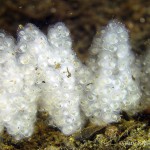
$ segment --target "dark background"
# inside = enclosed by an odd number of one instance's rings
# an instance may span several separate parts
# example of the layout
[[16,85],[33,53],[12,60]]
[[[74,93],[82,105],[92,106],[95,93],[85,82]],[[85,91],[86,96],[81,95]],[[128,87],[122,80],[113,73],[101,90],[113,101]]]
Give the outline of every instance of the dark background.
[[51,24],[53,24],[60,21],[65,23],[69,29],[70,29],[73,41],[73,47],[76,52],[79,52],[79,56],[85,56],[88,49],[91,44],[93,37],[97,31],[107,24],[110,20],[115,19],[125,24],[128,29],[129,29],[130,33],[131,40],[133,50],[135,50],[139,52],[145,50],[148,42],[148,38],[150,37],[150,0],[0,0],[0,28],[3,29],[17,38],[17,34],[18,25],[24,25],[29,22],[34,24],[40,28],[43,32],[47,33],[47,27]]

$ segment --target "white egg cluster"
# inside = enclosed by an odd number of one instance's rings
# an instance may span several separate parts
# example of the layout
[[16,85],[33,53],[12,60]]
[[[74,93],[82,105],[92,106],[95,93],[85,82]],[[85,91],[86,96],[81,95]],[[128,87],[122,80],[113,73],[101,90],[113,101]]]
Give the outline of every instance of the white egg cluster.
[[81,66],[80,62],[77,58],[75,54],[72,50],[72,43],[68,29],[61,23],[57,23],[57,24],[49,29],[48,34],[48,38],[49,44],[52,49],[52,51],[51,49],[52,55],[48,55],[47,54],[48,58],[47,60],[44,56],[40,63],[46,61],[46,63],[44,63],[49,65],[44,68],[45,79],[44,80],[45,83],[41,85],[42,93],[41,98],[43,101],[41,105],[41,109],[42,108],[49,112],[51,118],[53,123],[58,127],[59,127],[64,134],[69,135],[71,134],[82,127],[84,121],[80,112],[80,95],[82,94],[82,90],[79,89],[77,80],[76,75],[77,77],[77,73]]
[[33,84],[33,78],[31,81],[31,76],[34,76],[34,72],[32,70],[30,65],[30,67],[26,67],[18,63],[17,56],[15,50],[15,44],[13,38],[6,35],[7,34],[1,33],[0,36],[0,90],[0,130],[2,131],[4,127],[6,127],[9,134],[13,135],[17,139],[19,139],[23,137],[27,137],[31,136],[34,130],[34,122],[36,121],[37,103],[38,91],[37,87]]
[[13,39],[2,33],[0,35],[0,72],[1,74],[0,79],[1,83],[0,102],[0,130],[2,131],[5,126],[9,134],[13,135],[16,139],[20,139],[24,137],[29,137],[33,132],[34,127],[34,123],[36,120],[36,113],[38,108],[43,111],[48,111],[51,121],[55,125],[66,135],[70,134],[81,128],[84,121],[80,112],[79,102],[80,100],[80,92],[82,95],[82,90],[78,87],[76,79],[76,74],[81,65],[76,56],[72,50],[72,43],[68,29],[61,22],[52,27],[48,30],[48,38],[37,28],[31,24],[27,24],[23,29],[19,31],[18,36],[18,42],[15,46]]
[[130,49],[130,45],[128,39],[128,34],[125,28],[122,24],[112,21],[102,32],[102,36],[97,36],[93,42],[90,51],[91,55],[86,65],[81,63],[72,49],[72,41],[70,37],[70,33],[63,23],[59,23],[49,28],[47,37],[38,28],[31,24],[28,24],[18,32],[18,41],[16,45],[13,38],[1,32],[0,35],[0,113],[0,133],[6,128],[8,132],[18,140],[22,138],[31,136],[34,130],[34,124],[36,120],[36,115],[37,111],[47,111],[49,115],[49,124],[57,126],[64,134],[69,135],[80,129],[88,119],[95,124],[99,124],[100,125],[120,120],[120,111],[123,110],[130,114],[135,114],[138,110],[139,102],[141,95],[139,81],[139,77],[146,80],[142,81],[144,96],[149,102],[149,92],[150,88],[148,82],[150,74],[149,68],[150,62],[150,56],[149,54],[145,60],[144,67],[145,72],[140,76],[140,63],[136,61],[134,56]]
[[130,113],[134,114],[137,110],[138,103],[141,96],[141,92],[139,86],[139,69],[136,65],[134,56],[130,49],[130,46],[128,40],[128,34],[124,26],[119,23],[113,21],[108,24],[105,30],[102,31],[102,35],[95,38],[94,42],[91,48],[91,57],[88,61],[88,65],[91,69],[94,75],[94,79],[90,83],[91,88],[87,94],[87,98],[82,102],[82,106],[83,110],[93,123],[101,125],[101,124],[106,123],[117,121],[120,119],[120,111],[123,110],[130,114]]

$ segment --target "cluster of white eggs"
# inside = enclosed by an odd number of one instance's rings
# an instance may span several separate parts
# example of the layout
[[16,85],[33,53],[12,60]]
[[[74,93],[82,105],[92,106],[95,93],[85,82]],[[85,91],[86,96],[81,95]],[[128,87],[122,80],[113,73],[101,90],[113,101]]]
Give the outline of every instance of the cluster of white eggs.
[[83,105],[83,109],[86,115],[89,116],[91,121],[96,124],[101,125],[104,123],[114,122],[119,121],[120,117],[119,112],[124,109],[129,114],[134,114],[137,110],[138,105],[141,97],[141,93],[139,85],[139,79],[140,69],[138,65],[136,65],[135,59],[133,54],[130,49],[130,45],[128,39],[128,35],[127,31],[123,25],[114,21],[111,21],[104,31],[102,31],[101,36],[98,35],[95,39],[90,52],[92,57],[88,60],[87,64],[95,76],[91,84],[91,89],[87,92],[88,97],[84,101]]
[[0,126],[1,132],[5,126],[9,134],[13,135],[16,139],[20,139],[24,137],[29,137],[33,132],[34,128],[34,124],[36,120],[36,114],[38,109],[42,111],[48,111],[51,120],[53,120],[49,122],[57,126],[63,133],[67,135],[73,133],[82,126],[83,122],[82,115],[80,115],[80,109],[79,105],[80,97],[80,89],[78,86],[75,75],[81,64],[72,50],[72,42],[70,38],[70,34],[67,28],[62,23],[58,23],[53,27],[49,28],[48,34],[47,38],[38,28],[31,24],[27,24],[23,29],[19,31],[18,36],[18,42],[16,45],[12,37],[8,37],[6,34],[2,33],[0,35],[0,55],[1,53],[0,62],[0,72],[1,74],[0,79],[1,83],[0,104]]
[[[34,130],[34,124],[36,120],[37,111],[47,111],[49,114],[49,124],[57,126],[64,134],[69,135],[82,128],[87,119],[96,124],[101,125],[104,123],[108,123],[118,121],[120,117],[120,111],[123,110],[128,111],[129,114],[134,114],[138,109],[139,101],[141,97],[141,93],[139,84],[140,66],[135,60],[133,53],[130,50],[130,45],[128,39],[128,34],[124,26],[117,22],[113,21],[102,32],[102,36],[96,37],[90,49],[91,53],[90,57],[86,65],[81,63],[72,49],[72,42],[69,31],[63,23],[59,23],[49,28],[47,37],[38,28],[31,24],[28,24],[18,32],[18,41],[16,45],[13,38],[1,32],[0,35],[0,113],[0,133],[6,128],[8,132],[18,140],[22,138],[31,136]],[[147,71],[150,62],[148,58],[146,58],[145,67]],[[149,91],[149,84],[145,80],[143,83]],[[150,71],[145,74],[149,80]],[[148,90],[147,98],[150,98]]]

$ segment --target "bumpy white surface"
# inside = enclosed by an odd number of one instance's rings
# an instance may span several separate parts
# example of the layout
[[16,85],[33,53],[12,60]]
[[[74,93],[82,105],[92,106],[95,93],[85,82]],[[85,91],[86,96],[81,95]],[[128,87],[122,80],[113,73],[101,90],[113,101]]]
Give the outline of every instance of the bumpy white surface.
[[45,83],[42,87],[43,91],[42,99],[44,100],[44,105],[43,105],[45,110],[48,111],[51,116],[53,122],[56,126],[60,128],[63,133],[67,135],[71,134],[77,130],[80,129],[84,121],[81,114],[80,113],[80,94],[82,94],[82,92],[79,88],[77,82],[77,78],[76,78],[78,70],[81,66],[81,65],[75,54],[72,49],[72,43],[69,30],[61,23],[57,23],[57,24],[49,29],[48,34],[48,40],[52,49],[53,57],[49,56],[50,60],[48,61],[49,67],[48,65],[45,69],[46,74]]
[[[95,39],[94,44],[91,48],[91,57],[88,62],[88,64],[91,69],[95,74],[95,78],[91,83],[92,89],[87,93],[87,97],[82,103],[82,108],[86,115],[86,116],[90,117],[91,122],[101,125],[101,124],[106,123],[117,121],[121,118],[119,114],[121,110],[125,110],[129,113],[135,114],[141,94],[138,83],[139,79],[138,75],[139,71],[138,67],[134,66],[135,62],[133,54],[130,50],[128,39],[128,34],[124,26],[119,23],[114,22],[110,22],[106,28],[106,29],[102,31],[102,36]],[[95,55],[97,56],[95,59]]]
[[[14,39],[3,33],[0,33],[0,115],[0,133],[6,128],[8,132],[18,140],[22,138],[31,136],[34,130],[34,124],[36,120],[36,116],[37,110],[49,112],[49,124],[57,126],[64,134],[69,135],[80,129],[84,124],[85,120],[89,118],[91,122],[101,125],[104,123],[108,123],[120,120],[120,111],[125,110],[128,114],[133,114],[138,111],[138,104],[141,96],[141,92],[139,86],[139,71],[140,66],[138,62],[136,62],[133,54],[130,50],[128,39],[128,34],[124,26],[116,22],[110,22],[106,29],[102,31],[102,36],[97,36],[95,39],[91,48],[91,57],[87,63],[87,66],[80,63],[72,49],[72,43],[69,31],[63,23],[58,23],[54,26],[51,26],[48,31],[48,35],[46,36],[36,27],[32,24],[28,24],[18,32],[18,43],[15,45]],[[149,54],[145,60],[143,71],[144,72],[141,76],[142,83],[146,88],[144,96],[149,102],[149,94],[150,88],[148,82],[150,74],[149,68],[150,62],[150,56]]]
[[[34,130],[34,123],[36,120],[37,104],[36,100],[38,95],[36,91],[36,87],[32,84],[28,84],[30,83],[25,79],[35,74],[29,70],[31,69],[27,67],[24,71],[24,66],[19,64],[18,63],[16,58],[15,47],[14,41],[13,38],[1,33],[0,38],[0,56],[1,54],[0,63],[0,75],[1,73],[0,80],[1,84],[0,85],[1,92],[0,93],[0,117],[1,123],[0,127],[2,132],[2,127],[6,127],[9,134],[13,135],[16,139],[21,139],[19,138],[31,136]],[[29,81],[32,82],[32,80]]]
[[[1,42],[0,40],[1,48],[1,56],[0,63],[1,65],[0,70],[1,74],[0,78],[1,84],[0,107],[0,129],[2,132],[4,125],[7,129],[7,131],[17,139],[25,137],[29,137],[33,132],[33,126],[36,119],[37,106],[42,111],[47,111],[50,116],[50,124],[57,126],[63,133],[67,135],[71,134],[82,127],[84,120],[80,112],[80,95],[82,95],[82,91],[79,86],[76,78],[78,70],[82,66],[76,57],[76,56],[72,50],[72,43],[68,29],[64,25],[63,23],[59,23],[50,28],[48,32],[48,39],[38,28],[31,24],[27,24],[23,29],[19,31],[18,36],[18,43],[16,46],[11,38],[10,39],[5,35],[1,33]],[[5,118],[3,117],[5,113],[7,114]]]

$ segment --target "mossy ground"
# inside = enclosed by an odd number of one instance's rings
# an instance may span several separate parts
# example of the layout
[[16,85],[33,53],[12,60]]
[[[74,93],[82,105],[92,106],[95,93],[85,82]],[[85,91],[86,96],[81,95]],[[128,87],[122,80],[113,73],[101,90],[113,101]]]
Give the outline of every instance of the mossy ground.
[[150,146],[150,125],[148,121],[149,118],[150,120],[150,115],[140,115],[139,117],[123,119],[118,123],[114,123],[103,127],[97,126],[90,124],[81,131],[78,132],[70,136],[66,136],[61,133],[57,128],[48,127],[47,124],[47,114],[45,113],[40,113],[38,116],[38,120],[36,124],[35,132],[32,137],[20,141],[16,141],[10,136],[5,132],[1,137],[0,146],[0,150],[102,150],[118,150],[116,149],[123,150],[129,149],[132,150],[149,150]]

